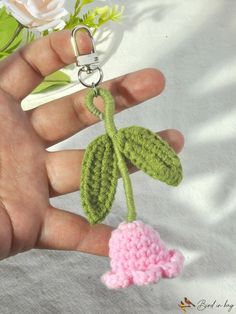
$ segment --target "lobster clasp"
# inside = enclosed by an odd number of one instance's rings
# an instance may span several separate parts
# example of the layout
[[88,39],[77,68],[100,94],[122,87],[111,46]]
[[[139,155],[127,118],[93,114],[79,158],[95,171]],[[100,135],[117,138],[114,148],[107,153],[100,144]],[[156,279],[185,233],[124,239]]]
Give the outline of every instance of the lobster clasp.
[[[72,45],[76,58],[76,65],[79,67],[78,76],[80,83],[86,87],[92,87],[94,90],[96,95],[97,95],[97,91],[96,86],[102,81],[103,77],[103,72],[100,67],[99,60],[97,53],[95,49],[95,46],[92,34],[89,28],[83,25],[79,25],[74,28],[71,33],[71,41]],[[88,34],[91,40],[92,44],[92,49],[90,53],[84,55],[80,55],[78,47],[76,40],[76,33],[81,30],[85,30]],[[84,77],[85,73],[89,76],[93,78],[93,79],[92,83],[87,83],[85,78]]]
[[[94,42],[93,37],[90,30],[87,26],[81,25],[79,25],[74,28],[71,33],[71,41],[72,45],[76,58],[76,65],[79,67],[86,67],[86,72],[88,71],[95,66],[95,67],[99,65],[99,59],[96,51]],[[90,54],[82,55],[80,55],[78,47],[76,40],[76,35],[79,30],[85,30],[88,34],[91,40],[92,44],[92,49]]]

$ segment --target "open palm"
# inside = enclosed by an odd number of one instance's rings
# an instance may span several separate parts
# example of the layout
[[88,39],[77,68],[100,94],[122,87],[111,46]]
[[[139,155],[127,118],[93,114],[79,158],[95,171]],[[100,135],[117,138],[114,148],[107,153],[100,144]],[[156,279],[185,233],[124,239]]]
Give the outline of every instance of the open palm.
[[[70,31],[61,31],[37,40],[29,45],[24,47],[0,63],[0,219],[0,259],[34,248],[74,250],[105,256],[108,254],[108,242],[113,228],[104,224],[90,225],[85,218],[53,207],[50,203],[50,197],[64,194],[78,190],[79,186],[82,162],[84,150],[72,150],[53,152],[48,152],[46,148],[67,138],[98,121],[86,108],[84,104],[84,90],[50,102],[32,110],[23,111],[20,105],[22,99],[28,95],[43,79],[43,77],[75,61],[70,41]],[[159,94],[164,88],[164,76],[156,69],[145,69],[104,83],[103,85],[110,89],[116,100],[116,112],[126,109]],[[183,136],[176,130],[166,130],[158,133],[178,152],[183,148]],[[77,38],[81,53],[85,53],[89,51],[90,44],[89,40],[84,33],[80,33]],[[103,105],[98,101],[96,105],[102,110]],[[138,169],[130,167],[130,173]]]

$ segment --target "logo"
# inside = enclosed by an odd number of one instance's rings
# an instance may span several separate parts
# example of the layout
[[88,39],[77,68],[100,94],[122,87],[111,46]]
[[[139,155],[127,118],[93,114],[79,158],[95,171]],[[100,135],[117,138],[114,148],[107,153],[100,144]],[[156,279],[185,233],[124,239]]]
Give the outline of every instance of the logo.
[[184,313],[187,313],[187,309],[185,308],[190,308],[191,306],[195,307],[195,303],[194,305],[187,297],[185,297],[183,302],[182,300],[179,305],[178,303],[178,305],[182,310]]
[[224,310],[228,312],[232,312],[231,311],[235,305],[230,303],[229,304],[228,298],[224,303],[220,303],[215,300],[212,302],[211,303],[204,299],[199,300],[196,304],[191,301],[186,297],[184,297],[184,300],[179,303],[178,306],[184,314],[185,313],[190,313],[190,310],[201,311],[203,311],[207,309],[217,310],[221,310],[221,311],[217,313],[223,313],[222,310]]

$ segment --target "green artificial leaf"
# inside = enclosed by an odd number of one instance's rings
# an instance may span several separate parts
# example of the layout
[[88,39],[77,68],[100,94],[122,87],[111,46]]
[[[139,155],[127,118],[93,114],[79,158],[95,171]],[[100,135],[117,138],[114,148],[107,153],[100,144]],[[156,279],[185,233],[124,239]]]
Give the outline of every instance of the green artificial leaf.
[[46,77],[43,82],[39,85],[33,90],[32,94],[40,93],[41,92],[48,91],[55,88],[59,87],[64,86],[70,83],[71,81],[69,76],[61,71],[58,71]]
[[26,36],[26,43],[30,43],[34,40],[35,40],[36,37],[34,33],[29,29],[27,29]]
[[85,5],[89,4],[94,2],[94,0],[77,0],[74,7],[75,9],[75,14],[77,15]]
[[[22,29],[24,28],[19,28],[19,34],[17,31],[19,25],[15,18],[9,15],[4,7],[3,6],[0,10],[0,59],[7,57],[10,54],[17,49],[17,48],[20,44],[22,40]],[[10,42],[9,46],[4,49],[3,48]],[[11,38],[12,40],[14,38],[14,34],[16,35],[15,39],[11,42]]]
[[124,6],[120,7],[118,5],[114,5],[111,7],[107,6],[100,7],[96,7],[90,10],[86,13],[80,19],[80,23],[86,25],[91,28],[95,28],[95,31],[104,24],[108,22],[108,21],[112,21],[117,22],[121,20],[123,14],[124,8]]
[[81,21],[83,20],[78,16],[83,7],[86,5],[94,2],[94,0],[76,0],[74,7],[74,12],[72,14],[71,13],[69,18],[66,22],[66,24],[64,28],[65,29],[71,29],[78,25],[79,24],[85,24]]
[[125,6],[114,5],[110,7],[108,5],[101,7],[96,7],[89,10],[79,17],[80,12],[81,14],[81,9],[86,5],[91,3],[95,1],[91,0],[87,0],[81,1],[77,0],[75,4],[74,11],[66,22],[66,27],[65,25],[64,29],[71,29],[74,27],[79,24],[87,26],[94,29],[93,34],[95,33],[98,28],[109,21],[113,21],[116,22],[120,21],[123,15],[124,7]]
[[78,17],[71,14],[69,19],[66,21],[66,25],[65,25],[64,29],[71,29],[78,25],[79,23],[80,25],[79,20],[79,18]]
[[9,53],[7,52],[0,52],[0,60],[5,58],[9,56]]
[[157,179],[170,185],[177,186],[181,182],[182,178],[182,167],[179,159],[177,155],[174,150],[170,147],[168,143],[156,134],[147,129],[137,126],[132,126],[118,130],[116,139],[118,147],[125,157],[131,161],[131,163],[155,179]]
[[105,134],[98,137],[89,144],[85,152],[82,164],[82,171],[80,185],[80,192],[82,205],[88,220],[92,225],[102,221],[109,213],[114,200],[118,178],[118,171],[117,158],[114,151],[112,142],[108,135]]
[[99,17],[98,24],[100,24],[100,25],[105,23],[109,20],[115,21],[119,21],[122,17],[122,16],[124,10],[124,6],[121,7],[121,8],[117,5],[113,5],[110,9],[110,7],[106,5],[106,6],[98,8],[100,7],[97,7],[96,9],[96,13]]

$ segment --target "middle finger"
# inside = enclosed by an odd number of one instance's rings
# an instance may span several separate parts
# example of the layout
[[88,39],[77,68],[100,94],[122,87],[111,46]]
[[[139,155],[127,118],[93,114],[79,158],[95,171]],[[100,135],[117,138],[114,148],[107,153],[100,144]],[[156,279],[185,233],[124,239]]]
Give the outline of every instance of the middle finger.
[[[42,139],[46,147],[53,145],[73,135],[83,129],[99,121],[101,121],[88,111],[84,103],[84,98],[86,90],[83,90],[50,102],[31,110],[27,111],[29,117],[34,128]],[[163,75],[161,72],[155,69],[145,69],[105,82],[102,86],[110,90],[115,99],[116,104],[115,113],[136,105],[146,100],[159,95],[164,88],[165,82]],[[103,112],[103,102],[96,98],[95,105]]]

